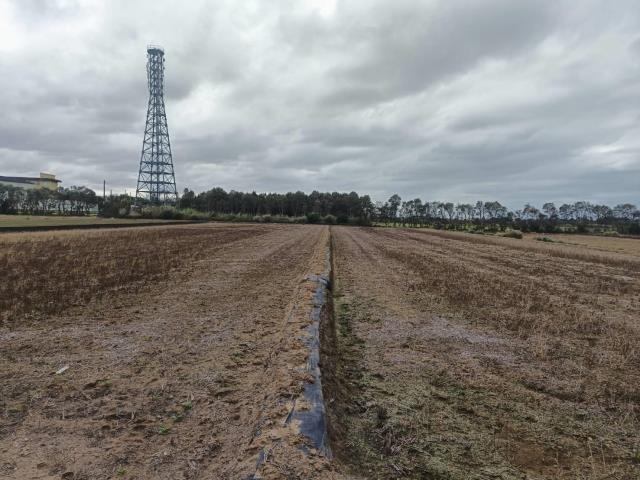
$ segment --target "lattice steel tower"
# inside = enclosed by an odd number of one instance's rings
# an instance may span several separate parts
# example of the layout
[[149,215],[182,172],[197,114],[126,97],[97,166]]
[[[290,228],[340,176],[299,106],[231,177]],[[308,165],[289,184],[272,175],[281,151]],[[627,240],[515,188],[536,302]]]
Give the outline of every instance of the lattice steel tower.
[[177,202],[177,192],[163,95],[164,85],[164,50],[160,47],[151,45],[147,47],[147,68],[149,96],[145,131],[140,163],[136,194],[136,199],[146,199],[153,203],[169,204]]

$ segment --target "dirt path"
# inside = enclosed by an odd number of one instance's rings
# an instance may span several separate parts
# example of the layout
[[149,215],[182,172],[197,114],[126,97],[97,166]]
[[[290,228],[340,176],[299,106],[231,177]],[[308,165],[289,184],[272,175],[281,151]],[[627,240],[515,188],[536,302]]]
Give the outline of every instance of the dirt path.
[[[299,338],[309,321],[314,285],[305,278],[323,272],[329,229],[318,226],[255,226],[255,231],[227,243],[212,230],[210,242],[221,242],[203,260],[191,259],[171,274],[170,280],[148,285],[139,292],[108,294],[101,302],[74,308],[37,325],[8,327],[0,330],[2,372],[0,376],[0,478],[29,479],[105,479],[109,478],[182,479],[309,478],[335,478],[327,460],[312,450],[305,455],[299,447],[307,441],[295,432],[295,425],[283,428],[283,421],[303,387],[306,350]],[[69,368],[61,374],[53,374],[64,365]]]
[[636,258],[603,255],[560,246],[531,248],[515,242],[478,239],[471,235],[450,236],[412,230],[345,228],[333,228],[334,261],[335,333],[325,340],[326,357],[335,360],[324,371],[331,411],[331,431],[340,446],[340,458],[355,473],[371,479],[407,478],[452,479],[591,479],[602,478],[629,479],[640,478],[640,323],[640,284]]

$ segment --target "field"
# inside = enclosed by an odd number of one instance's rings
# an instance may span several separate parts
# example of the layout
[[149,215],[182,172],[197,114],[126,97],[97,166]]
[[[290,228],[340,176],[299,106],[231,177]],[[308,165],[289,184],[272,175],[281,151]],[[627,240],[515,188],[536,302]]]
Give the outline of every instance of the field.
[[333,236],[334,254],[335,335],[323,343],[336,361],[328,381],[336,397],[332,420],[344,462],[366,478],[408,478],[459,479],[479,478],[628,479],[639,477],[640,425],[638,421],[640,398],[640,256],[562,245],[452,233],[386,229],[336,229]]
[[128,219],[106,218],[91,216],[39,216],[17,215],[0,215],[0,229],[10,228],[21,229],[19,228],[64,227],[93,226],[134,225],[138,223],[167,223],[167,220],[147,219]]
[[525,239],[529,241],[544,241],[545,238],[552,241],[546,243],[551,243],[555,242],[580,248],[586,248],[609,252],[627,253],[636,256],[640,256],[640,238],[628,238],[588,235],[550,234],[531,234],[526,234]]
[[[0,234],[0,365],[0,478],[126,479],[342,479],[635,479],[640,477],[640,253],[637,240],[569,236],[545,243],[529,237],[521,240],[425,230],[257,224],[201,224],[128,229]],[[313,385],[311,319],[321,310],[320,365],[331,456],[320,450],[307,433],[308,417],[316,411],[308,395]],[[331,273],[331,291],[321,304],[323,276]]]

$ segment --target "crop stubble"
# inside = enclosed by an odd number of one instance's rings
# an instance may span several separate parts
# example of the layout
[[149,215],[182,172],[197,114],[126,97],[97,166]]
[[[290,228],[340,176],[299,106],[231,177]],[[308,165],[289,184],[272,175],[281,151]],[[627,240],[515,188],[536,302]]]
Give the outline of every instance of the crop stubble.
[[[304,279],[322,272],[330,230],[321,226],[207,225],[109,231],[5,235],[0,238],[0,266],[11,281],[0,283],[0,363],[0,474],[8,478],[245,478],[256,471],[265,478],[341,478],[338,469],[366,478],[581,478],[637,478],[640,442],[638,437],[639,369],[640,258],[628,244],[617,240],[615,253],[604,242],[576,246],[428,231],[332,227],[335,317],[322,329],[323,383],[337,462],[300,451],[305,440],[282,424],[305,380],[306,351],[299,338],[307,323],[314,286]],[[256,469],[260,452],[266,453],[266,461]],[[70,368],[59,376],[52,373],[66,364]]]
[[327,371],[327,384],[333,393],[332,434],[342,447],[342,458],[354,471],[368,478],[432,478],[437,479],[510,478],[639,478],[640,334],[639,257],[566,246],[525,244],[520,241],[432,231],[334,228],[335,337],[325,344],[335,361]]
[[[260,451],[268,452],[268,461],[258,469],[264,479],[295,475],[299,478],[334,478],[326,459],[299,450],[304,441],[293,428],[281,428],[291,402],[302,391],[306,350],[299,339],[309,320],[313,289],[305,277],[322,272],[329,230],[320,226],[206,226],[91,233],[57,234],[38,244],[45,236],[24,237],[21,241],[36,241],[36,245],[10,247],[20,255],[6,261],[33,270],[34,276],[53,288],[58,274],[73,294],[60,301],[54,312],[30,308],[13,309],[0,333],[2,370],[0,374],[0,472],[7,478],[53,478],[84,479],[129,478],[156,479],[205,478],[238,479],[254,473]],[[44,251],[52,245],[66,253],[55,265],[79,272],[84,282],[112,274],[92,267],[80,258],[99,246],[96,262],[108,262],[116,254],[119,268],[138,258],[149,275],[142,281],[133,269],[119,275],[120,282],[100,283],[101,299],[86,304],[77,280],[69,280],[67,270],[41,270],[32,266],[52,257]],[[153,265],[157,259],[170,262],[162,269]],[[53,374],[63,365],[70,366],[63,374]],[[145,243],[149,250],[136,247],[134,241]],[[169,274],[168,280],[157,277],[161,273]]]

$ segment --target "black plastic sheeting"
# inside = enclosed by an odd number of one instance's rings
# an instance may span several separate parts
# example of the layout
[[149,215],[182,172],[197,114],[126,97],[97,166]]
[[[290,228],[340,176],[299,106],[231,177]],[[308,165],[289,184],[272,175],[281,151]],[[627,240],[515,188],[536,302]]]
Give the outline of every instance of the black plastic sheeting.
[[327,442],[327,434],[326,415],[322,387],[320,365],[320,324],[322,311],[326,303],[327,292],[330,287],[330,282],[327,277],[314,275],[307,278],[318,283],[314,296],[313,308],[311,314],[311,323],[306,330],[307,335],[302,340],[310,350],[306,367],[306,371],[312,375],[314,381],[305,383],[303,395],[308,405],[309,409],[300,410],[294,407],[287,421],[298,420],[300,432],[309,439],[317,450],[327,456],[331,457],[331,451]]
[[[308,361],[305,369],[314,379],[310,382],[305,382],[303,395],[308,407],[303,410],[296,409],[296,400],[284,423],[289,424],[294,420],[298,421],[301,434],[307,437],[315,449],[324,455],[330,458],[332,454],[327,441],[327,435],[326,414],[322,389],[320,365],[320,323],[330,287],[330,281],[328,277],[320,275],[312,275],[306,278],[318,284],[313,298],[313,307],[311,313],[311,323],[306,329],[306,335],[301,339],[309,349]],[[258,472],[267,459],[269,452],[265,449],[259,452],[256,464],[256,472],[248,476],[246,480],[257,480],[261,478]],[[307,454],[308,450],[305,446],[300,448]]]

